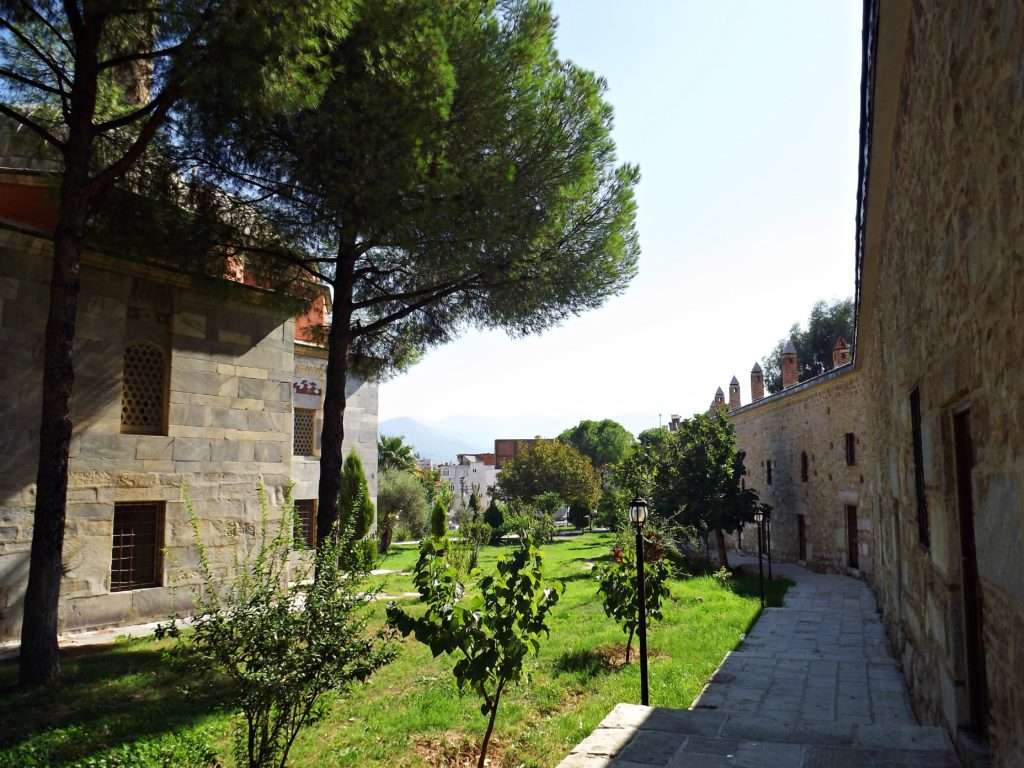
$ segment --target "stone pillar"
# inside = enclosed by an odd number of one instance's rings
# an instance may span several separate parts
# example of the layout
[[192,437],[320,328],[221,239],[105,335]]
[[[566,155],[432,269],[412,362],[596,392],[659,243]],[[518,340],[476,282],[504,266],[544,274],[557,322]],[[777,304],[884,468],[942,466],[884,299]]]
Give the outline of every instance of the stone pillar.
[[763,372],[759,364],[756,362],[751,372],[751,394],[752,402],[756,402],[764,398],[764,379]]
[[850,363],[851,359],[851,351],[849,345],[843,337],[839,336],[832,351],[833,367],[838,367]]
[[794,344],[790,338],[785,345],[781,358],[782,385],[784,389],[792,386],[798,383],[799,379],[799,365],[797,353]]
[[733,376],[729,385],[729,411],[735,410],[741,407],[741,402],[740,385],[737,378]]

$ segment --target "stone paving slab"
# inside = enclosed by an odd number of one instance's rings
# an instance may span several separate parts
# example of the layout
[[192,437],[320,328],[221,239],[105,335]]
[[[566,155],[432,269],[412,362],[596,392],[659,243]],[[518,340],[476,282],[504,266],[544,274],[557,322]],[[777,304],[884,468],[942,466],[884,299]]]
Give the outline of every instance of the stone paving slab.
[[959,765],[943,729],[918,725],[911,711],[901,671],[889,652],[872,593],[863,582],[842,576],[816,574],[792,565],[775,569],[797,583],[787,592],[784,607],[766,609],[738,649],[728,653],[688,711],[617,704],[590,736],[574,748],[558,768],[827,768],[925,768],[955,768]]

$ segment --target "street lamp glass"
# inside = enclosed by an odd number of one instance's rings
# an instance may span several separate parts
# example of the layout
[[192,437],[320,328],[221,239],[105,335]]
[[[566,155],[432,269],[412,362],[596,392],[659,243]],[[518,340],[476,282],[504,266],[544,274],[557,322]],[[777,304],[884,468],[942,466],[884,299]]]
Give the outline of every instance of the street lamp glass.
[[629,508],[630,522],[641,525],[647,520],[648,506],[646,500],[640,497],[636,497],[630,503]]
[[759,524],[763,521],[764,517],[764,512],[760,509],[756,509],[754,512],[754,521]]

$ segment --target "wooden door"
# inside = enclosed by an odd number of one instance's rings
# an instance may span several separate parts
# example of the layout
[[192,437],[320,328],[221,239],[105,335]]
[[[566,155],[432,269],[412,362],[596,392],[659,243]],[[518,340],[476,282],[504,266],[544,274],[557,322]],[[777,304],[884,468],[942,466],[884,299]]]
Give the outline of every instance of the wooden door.
[[848,551],[848,567],[855,569],[859,568],[858,547],[858,534],[857,507],[854,505],[846,505]]

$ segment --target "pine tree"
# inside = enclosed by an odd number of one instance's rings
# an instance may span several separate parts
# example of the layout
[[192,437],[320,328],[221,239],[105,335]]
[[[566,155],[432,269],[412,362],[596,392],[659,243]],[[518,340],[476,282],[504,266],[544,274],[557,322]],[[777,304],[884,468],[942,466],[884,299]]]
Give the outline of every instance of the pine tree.
[[447,530],[447,511],[441,499],[436,499],[431,512],[430,526],[431,534],[436,537],[443,537]]

